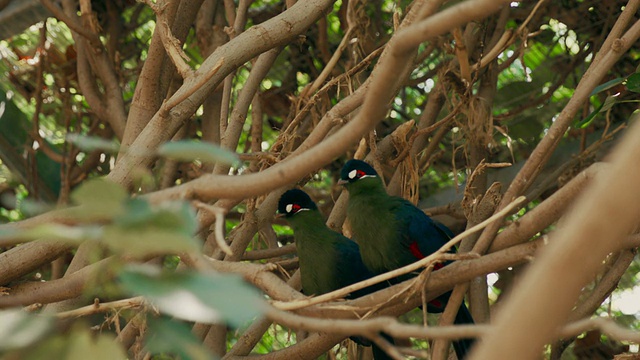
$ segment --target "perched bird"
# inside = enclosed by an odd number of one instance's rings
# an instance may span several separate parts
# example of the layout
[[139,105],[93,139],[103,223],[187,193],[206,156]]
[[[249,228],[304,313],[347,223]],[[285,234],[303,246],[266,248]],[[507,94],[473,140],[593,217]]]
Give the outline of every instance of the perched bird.
[[[279,200],[278,209],[279,215],[285,217],[293,230],[296,243],[303,292],[308,295],[317,295],[324,294],[369,278],[374,275],[365,267],[362,261],[359,248],[355,242],[326,226],[325,222],[316,205],[304,191],[297,189],[292,189],[284,193]],[[386,284],[380,283],[351,293],[347,298],[356,298],[384,288]],[[373,345],[374,360],[392,359],[384,351]],[[351,337],[351,339],[362,345],[368,346],[372,344],[360,337]],[[382,334],[391,343],[392,339]]]
[[[410,202],[400,197],[388,195],[382,181],[373,167],[364,161],[352,159],[348,161],[341,170],[339,183],[344,185],[349,193],[347,216],[350,222],[353,239],[359,244],[362,259],[366,267],[376,275],[402,267],[426,257],[441,248],[453,235],[447,227],[433,220]],[[427,308],[428,312],[442,312],[452,292],[448,292],[429,302]],[[459,359],[463,359],[472,345],[473,339],[461,339],[452,343]],[[454,320],[456,324],[473,324],[473,319],[466,306],[463,302]],[[410,274],[397,280],[402,281],[416,274]],[[435,269],[441,268],[444,264],[438,264]]]

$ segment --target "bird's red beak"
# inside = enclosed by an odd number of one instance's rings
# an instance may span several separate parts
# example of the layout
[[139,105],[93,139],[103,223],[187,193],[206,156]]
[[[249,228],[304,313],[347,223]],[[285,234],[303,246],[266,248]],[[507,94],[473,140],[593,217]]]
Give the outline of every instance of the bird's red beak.
[[339,185],[344,185],[350,182],[348,180],[340,179],[339,179],[337,183]]

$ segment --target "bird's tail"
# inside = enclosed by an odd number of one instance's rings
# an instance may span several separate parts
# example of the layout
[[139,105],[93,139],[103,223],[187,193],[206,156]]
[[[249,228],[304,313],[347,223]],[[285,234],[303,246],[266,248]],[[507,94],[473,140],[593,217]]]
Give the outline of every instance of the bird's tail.
[[[458,359],[461,360],[465,359],[465,358],[470,351],[476,339],[469,338],[465,338],[453,342],[453,346],[456,353]],[[472,316],[465,304],[463,302],[460,307],[456,316],[454,320],[454,324],[462,325],[467,324],[475,324]]]

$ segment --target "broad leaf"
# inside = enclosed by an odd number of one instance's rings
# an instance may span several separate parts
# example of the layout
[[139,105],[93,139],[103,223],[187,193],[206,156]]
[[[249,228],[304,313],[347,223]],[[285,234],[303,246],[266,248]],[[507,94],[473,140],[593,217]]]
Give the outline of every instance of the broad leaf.
[[184,252],[198,251],[201,245],[192,237],[184,233],[176,231],[169,231],[151,226],[145,228],[129,229],[115,225],[104,228],[104,237],[105,243],[113,252],[121,253],[138,258],[150,255],[178,254]]
[[78,245],[84,241],[90,239],[97,240],[102,237],[102,228],[95,226],[69,226],[61,224],[50,223],[40,225],[30,229],[22,230],[17,230],[9,229],[0,231],[0,238],[9,238],[18,239],[26,241],[30,241],[45,238],[64,242],[73,245]]
[[105,152],[114,154],[118,152],[120,148],[120,145],[110,140],[106,140],[102,138],[98,137],[87,136],[78,134],[69,134],[65,137],[67,141],[74,144],[79,148],[85,151],[101,150]]
[[48,338],[44,341],[31,348],[25,349],[21,353],[19,358],[27,360],[53,359],[60,360],[83,360],[87,359],[98,360],[114,360],[127,359],[125,352],[115,341],[114,336],[107,334],[97,334],[91,333],[85,326],[77,325],[69,333],[55,335]]
[[626,85],[627,89],[630,91],[638,93],[640,92],[640,73],[634,73],[627,78]]
[[128,359],[124,351],[115,340],[113,336],[104,334],[95,335],[84,329],[75,331],[68,337],[69,341],[69,345],[67,351],[67,356],[63,359],[72,360],[83,360],[87,359],[98,360],[107,360]]
[[190,327],[186,324],[162,316],[158,318],[148,318],[147,323],[146,346],[146,350],[153,354],[164,353],[170,353],[178,355],[183,359],[204,360],[216,359],[216,357],[208,353],[202,344],[193,334]]
[[182,140],[184,141],[176,141],[163,144],[158,150],[158,155],[182,161],[187,161],[200,160],[204,162],[220,163],[228,165],[235,165],[239,163],[239,157],[234,153],[210,143]]
[[601,111],[605,103],[603,102],[595,109],[584,119],[576,123],[575,127],[578,128],[585,128],[589,126],[593,120]]
[[85,181],[79,187],[75,189],[71,195],[71,199],[77,204],[98,205],[108,203],[110,204],[115,203],[120,204],[128,198],[127,192],[119,185],[117,184],[102,178],[96,178]]
[[601,92],[609,89],[614,87],[615,86],[624,82],[625,78],[620,77],[606,82],[594,88],[594,89],[590,95],[591,96],[595,95]]
[[119,185],[102,178],[96,178],[85,181],[72,192],[71,197],[72,201],[80,206],[73,211],[73,215],[83,219],[98,217],[113,217],[122,214],[124,210],[125,201],[128,197],[127,192]]
[[0,351],[4,351],[16,348],[27,346],[35,342],[41,338],[46,334],[53,324],[50,318],[41,316],[36,316],[25,312],[20,309],[12,309],[8,310],[0,311]]
[[125,253],[131,256],[139,257],[147,255],[166,254],[177,254],[183,252],[199,251],[201,244],[192,237],[198,226],[195,210],[187,202],[181,201],[167,202],[153,206],[143,199],[136,198],[126,202],[124,213],[114,219],[113,224],[106,226],[104,230],[105,244],[113,250],[120,253]]
[[600,108],[600,112],[605,112],[612,108],[617,102],[617,98],[619,94],[615,94],[613,95],[609,95],[605,100],[601,109]]
[[260,293],[254,288],[245,283],[240,276],[184,272],[162,273],[156,268],[145,266],[131,266],[122,272],[119,277],[123,286],[135,295],[141,295],[147,298],[164,313],[186,320],[207,323],[215,323],[223,321],[232,326],[236,327],[253,318],[262,312],[264,304]]
[[115,223],[127,229],[145,228],[151,226],[172,231],[177,231],[191,236],[197,229],[198,225],[196,212],[188,202],[180,201],[165,202],[158,205],[151,205],[146,200],[140,199],[132,199],[126,202],[126,210],[124,214],[115,219]]

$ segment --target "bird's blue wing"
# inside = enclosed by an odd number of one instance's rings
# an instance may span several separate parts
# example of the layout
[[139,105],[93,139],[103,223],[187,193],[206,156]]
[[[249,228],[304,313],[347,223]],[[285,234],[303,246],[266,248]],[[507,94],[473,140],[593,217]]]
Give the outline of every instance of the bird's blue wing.
[[[375,275],[367,269],[362,260],[360,253],[359,246],[353,241],[345,237],[336,247],[336,249],[339,253],[337,265],[340,275],[341,283],[341,287],[347,286],[370,278]],[[385,283],[381,283],[356,291],[349,296],[349,298],[357,298],[382,289],[388,285]]]
[[395,211],[397,220],[399,225],[399,230],[403,245],[407,247],[413,256],[417,259],[428,256],[436,251],[449,241],[453,236],[452,232],[445,226],[435,221],[428,216],[421,210],[406,200],[401,199]]

